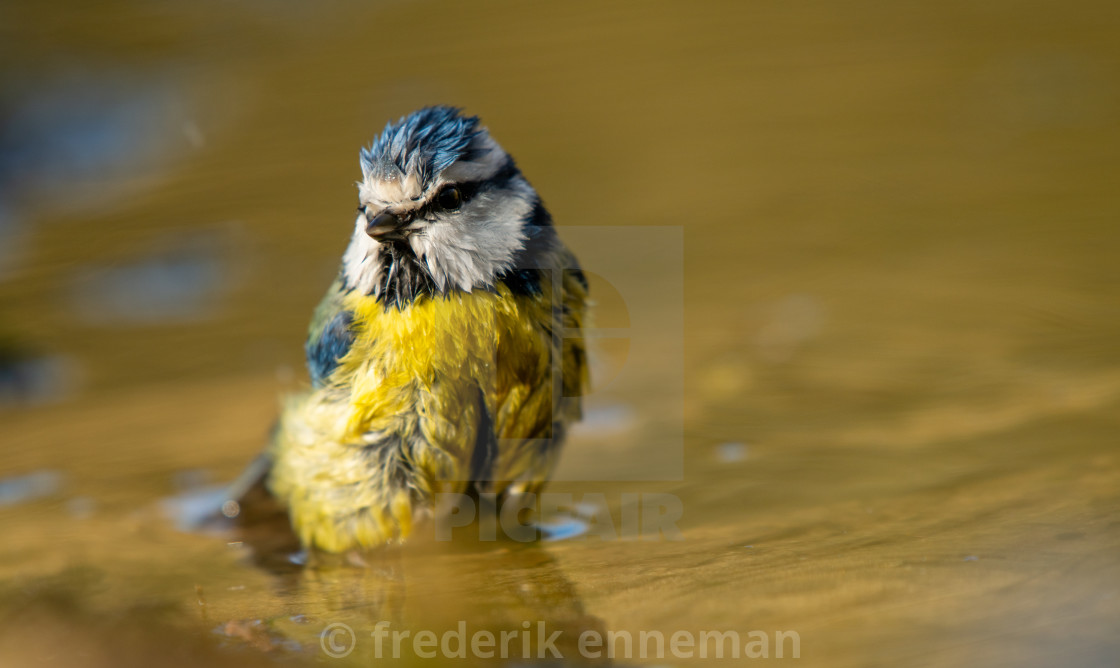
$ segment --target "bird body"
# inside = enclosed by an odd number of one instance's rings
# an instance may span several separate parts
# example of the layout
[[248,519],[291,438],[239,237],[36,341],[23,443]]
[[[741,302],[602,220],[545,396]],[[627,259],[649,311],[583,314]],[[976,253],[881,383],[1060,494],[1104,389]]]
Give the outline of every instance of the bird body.
[[338,276],[314,313],[306,346],[311,388],[287,400],[267,455],[266,487],[288,508],[293,526],[304,545],[334,552],[373,547],[408,537],[415,521],[433,516],[439,493],[494,492],[499,499],[540,491],[553,469],[567,425],[578,418],[587,377],[581,328],[586,306],[586,282],[573,255],[562,245],[540,200],[508,156],[477,123],[446,106],[424,109],[389,125],[363,156],[359,215]]

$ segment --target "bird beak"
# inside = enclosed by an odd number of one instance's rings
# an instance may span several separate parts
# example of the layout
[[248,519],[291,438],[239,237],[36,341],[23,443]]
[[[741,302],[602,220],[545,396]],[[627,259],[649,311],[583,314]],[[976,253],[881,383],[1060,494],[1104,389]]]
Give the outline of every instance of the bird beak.
[[366,231],[367,235],[378,241],[403,240],[405,237],[402,231],[403,221],[397,216],[388,212],[382,212],[367,221]]

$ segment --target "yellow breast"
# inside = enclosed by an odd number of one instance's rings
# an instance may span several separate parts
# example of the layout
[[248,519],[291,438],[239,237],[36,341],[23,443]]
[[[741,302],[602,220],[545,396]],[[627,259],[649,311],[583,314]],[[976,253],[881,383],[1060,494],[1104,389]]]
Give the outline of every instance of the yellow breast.
[[[401,309],[387,308],[370,297],[352,293],[345,304],[354,314],[355,341],[332,378],[334,385],[349,388],[351,412],[347,425],[348,438],[367,432],[407,427],[417,409],[434,410],[448,417],[482,393],[492,414],[514,386],[530,383],[549,383],[550,336],[543,324],[552,315],[548,298],[530,299],[512,295],[507,287],[500,285],[493,291],[477,291],[421,299]],[[423,398],[430,397],[446,404],[429,406]]]
[[[409,534],[414,512],[430,512],[435,493],[463,492],[472,482],[501,495],[507,488],[533,492],[546,482],[557,455],[564,425],[578,418],[581,389],[586,381],[582,338],[578,337],[586,294],[578,283],[567,278],[562,286],[563,304],[554,304],[547,280],[538,296],[515,295],[504,285],[485,291],[422,298],[399,310],[354,292],[341,296],[338,306],[351,312],[354,341],[324,385],[289,399],[272,445],[273,468],[267,485],[289,508],[294,526],[304,543],[332,551],[377,545]],[[474,451],[488,442],[497,446],[487,478],[474,479]],[[557,376],[562,380],[561,392],[555,392]],[[554,340],[554,332],[571,337]]]

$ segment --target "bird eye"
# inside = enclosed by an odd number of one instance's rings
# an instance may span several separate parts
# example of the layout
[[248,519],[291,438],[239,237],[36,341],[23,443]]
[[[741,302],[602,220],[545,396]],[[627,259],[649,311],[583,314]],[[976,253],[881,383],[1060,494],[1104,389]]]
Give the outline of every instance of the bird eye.
[[446,210],[455,210],[460,208],[462,204],[462,196],[460,190],[454,186],[449,186],[442,189],[438,194],[436,200],[439,206]]

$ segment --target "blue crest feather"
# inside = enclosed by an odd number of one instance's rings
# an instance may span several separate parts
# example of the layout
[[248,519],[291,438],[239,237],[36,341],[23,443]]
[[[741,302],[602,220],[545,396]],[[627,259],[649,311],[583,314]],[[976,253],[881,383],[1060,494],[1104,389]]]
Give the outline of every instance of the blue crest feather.
[[458,160],[468,155],[472,141],[482,133],[478,117],[461,115],[461,109],[448,106],[434,106],[424,108],[387,125],[379,137],[375,139],[369,148],[361,150],[361,165],[364,174],[384,178],[395,172],[399,175],[416,174],[424,184]]

